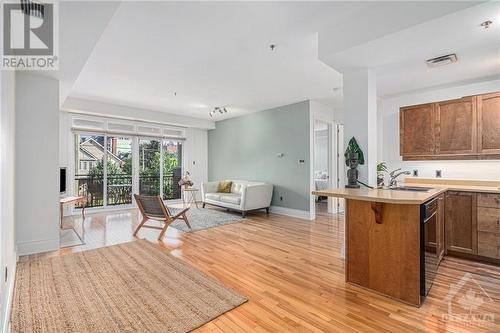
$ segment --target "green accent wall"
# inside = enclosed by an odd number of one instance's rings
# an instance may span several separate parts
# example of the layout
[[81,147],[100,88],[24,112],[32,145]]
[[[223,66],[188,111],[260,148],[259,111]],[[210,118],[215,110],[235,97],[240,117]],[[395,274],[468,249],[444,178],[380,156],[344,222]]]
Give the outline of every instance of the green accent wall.
[[[210,181],[229,179],[237,179],[253,181],[264,181],[274,185],[272,205],[306,211],[310,211],[310,115],[310,101],[305,101],[225,120],[216,122],[216,129],[208,131],[208,176]],[[278,153],[283,153],[284,157],[278,157]],[[297,163],[299,159],[304,160],[302,164]]]

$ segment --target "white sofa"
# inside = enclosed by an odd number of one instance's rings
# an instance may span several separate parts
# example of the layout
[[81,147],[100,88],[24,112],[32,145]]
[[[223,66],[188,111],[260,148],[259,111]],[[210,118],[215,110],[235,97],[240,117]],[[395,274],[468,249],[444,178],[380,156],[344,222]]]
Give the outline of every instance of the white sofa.
[[231,193],[219,193],[217,192],[219,181],[209,182],[202,182],[201,191],[203,206],[204,208],[206,204],[209,204],[234,210],[241,212],[243,217],[245,217],[247,211],[262,209],[265,209],[268,214],[271,202],[273,190],[273,185],[262,182],[255,182],[240,180],[225,180],[232,182],[231,189]]

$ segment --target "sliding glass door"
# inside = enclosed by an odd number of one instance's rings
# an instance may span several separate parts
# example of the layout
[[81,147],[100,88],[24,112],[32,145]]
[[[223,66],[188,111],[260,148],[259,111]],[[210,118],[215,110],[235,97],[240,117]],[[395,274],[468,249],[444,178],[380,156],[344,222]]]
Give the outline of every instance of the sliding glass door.
[[139,194],[144,195],[153,196],[160,195],[160,170],[161,160],[160,141],[155,139],[139,139]]
[[107,155],[106,176],[107,192],[107,205],[110,206],[114,205],[131,204],[132,202],[133,183],[132,160],[132,139],[127,137],[113,136],[108,136],[106,145]]
[[162,185],[163,189],[163,199],[166,200],[181,199],[181,189],[179,185],[179,182],[182,176],[182,143],[178,141],[164,140],[162,143],[162,148],[163,172],[162,177],[163,181]]
[[104,203],[104,163],[105,151],[104,147],[105,137],[102,135],[95,135],[75,134],[75,189],[78,196],[83,196],[87,198],[87,207],[101,207]]
[[125,205],[133,204],[133,193],[138,193],[142,195],[161,195],[164,200],[181,199],[181,190],[178,183],[182,175],[183,146],[181,141],[163,139],[159,138],[141,138],[130,136],[115,135],[75,133],[75,195],[87,197],[87,207],[101,207]]

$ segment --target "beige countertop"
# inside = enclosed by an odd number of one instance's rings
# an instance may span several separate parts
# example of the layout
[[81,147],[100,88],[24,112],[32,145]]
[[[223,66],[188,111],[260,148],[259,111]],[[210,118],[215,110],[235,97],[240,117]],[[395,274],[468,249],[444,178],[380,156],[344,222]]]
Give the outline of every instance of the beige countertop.
[[361,188],[357,189],[347,188],[340,188],[336,189],[331,189],[319,191],[313,191],[312,194],[317,196],[338,197],[348,199],[367,201],[402,204],[421,204],[442,193],[446,192],[446,188],[435,188],[427,192],[405,191],[382,189],[375,189]]
[[314,195],[332,197],[338,197],[348,199],[389,203],[404,204],[421,204],[447,191],[463,191],[500,194],[500,187],[497,181],[487,182],[479,182],[464,180],[459,180],[455,181],[450,180],[443,181],[439,180],[434,184],[432,179],[424,179],[406,178],[404,185],[408,186],[423,187],[431,187],[432,189],[426,192],[408,191],[381,189],[373,189],[363,188],[355,189],[345,188],[331,189],[311,192]]

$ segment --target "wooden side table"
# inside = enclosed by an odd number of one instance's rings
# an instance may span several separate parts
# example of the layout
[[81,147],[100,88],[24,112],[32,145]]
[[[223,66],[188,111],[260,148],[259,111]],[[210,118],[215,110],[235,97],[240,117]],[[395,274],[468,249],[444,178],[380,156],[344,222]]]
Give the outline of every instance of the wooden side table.
[[65,197],[60,199],[60,227],[62,230],[63,214],[64,205],[72,204],[76,204],[82,207],[82,218],[85,219],[85,206],[87,202],[86,197],[82,196],[68,196],[70,197]]
[[183,193],[182,198],[184,207],[192,207],[190,206],[194,203],[197,209],[198,208],[199,208],[197,204],[196,197],[199,190],[196,188],[184,188],[182,189]]

